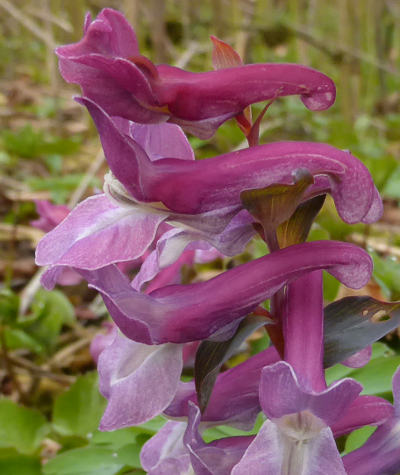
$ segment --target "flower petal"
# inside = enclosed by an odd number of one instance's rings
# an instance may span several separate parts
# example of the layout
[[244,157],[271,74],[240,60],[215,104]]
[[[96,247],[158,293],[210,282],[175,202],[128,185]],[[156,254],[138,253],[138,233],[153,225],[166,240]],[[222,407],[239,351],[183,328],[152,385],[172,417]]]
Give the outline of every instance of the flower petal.
[[189,473],[190,463],[190,456],[183,443],[183,437],[187,426],[187,422],[182,422],[168,421],[149,441],[144,444],[140,454],[140,458],[142,466],[148,475],[184,475]]
[[331,428],[336,438],[349,432],[367,425],[380,425],[390,418],[394,415],[394,408],[389,402],[384,399],[374,396],[370,396],[362,395],[355,399],[339,420],[332,424]]
[[249,446],[239,463],[232,470],[232,475],[247,475],[251,473],[253,475],[275,475],[282,472],[283,456],[282,443],[280,439],[278,427],[271,421],[266,421],[261,428],[254,440]]
[[46,235],[39,243],[36,253],[36,264],[41,265],[60,265],[73,267],[79,269],[94,269],[106,266],[112,263],[132,260],[141,256],[153,241],[158,227],[165,218],[162,214],[148,214],[130,207],[119,207],[113,204],[105,195],[101,194],[89,198],[82,202],[68,215],[64,221]]
[[95,335],[91,342],[90,347],[90,353],[92,357],[96,364],[97,364],[100,355],[104,349],[114,342],[118,332],[117,328],[112,322],[106,321],[101,325],[106,329],[106,333],[99,333]]
[[400,420],[397,418],[393,418],[383,425],[377,428],[375,432],[370,436],[366,443],[356,450],[347,454],[343,458],[343,462],[347,472],[350,475],[368,475],[372,474],[387,475],[397,475],[400,470]]
[[220,117],[229,114],[232,118],[251,104],[288,95],[300,95],[302,100],[306,107],[312,110],[323,110],[328,108],[334,103],[336,93],[334,84],[332,80],[318,71],[307,67],[294,64],[280,64],[269,63],[265,64],[251,64],[201,73],[193,73],[166,65],[157,66],[159,81],[154,81],[153,88],[161,104],[167,104],[172,117],[178,124],[180,119],[187,121],[198,121],[210,118]]
[[[224,255],[233,256],[241,253],[255,232],[252,224],[253,218],[244,210],[235,216],[221,233],[216,227],[214,234],[211,229],[207,231],[192,229],[184,230],[177,228],[168,231],[159,238],[156,245],[156,250],[152,252],[144,262],[133,282],[133,287],[138,290],[147,282],[155,278],[158,283],[149,287],[153,290],[162,286],[161,282],[166,282],[172,275],[177,273],[183,264],[190,264],[194,262],[208,262]],[[204,216],[193,217],[193,226],[199,225],[204,226]],[[224,221],[219,213],[214,213],[219,226]],[[207,217],[212,225],[211,213],[207,213]],[[170,279],[167,283],[179,283]],[[185,225],[191,221],[184,218]]]
[[301,277],[286,287],[286,303],[282,318],[283,322],[283,330],[285,346],[284,351],[284,358],[291,366],[304,385],[314,391],[323,391],[326,387],[323,365],[323,353],[324,349],[323,328],[324,317],[323,310],[323,292],[322,271],[315,271]]
[[370,361],[372,354],[372,346],[367,346],[367,347],[359,351],[345,360],[340,363],[344,365],[345,366],[347,366],[351,368],[360,368],[364,366]]
[[188,426],[184,438],[184,442],[190,453],[191,461],[196,475],[227,475],[240,459],[250,443],[254,438],[250,436],[232,437],[214,441],[207,445],[201,437],[198,430],[201,418],[200,410],[196,405],[191,402],[189,403]]
[[182,346],[170,344],[155,346],[144,345],[128,339],[119,333],[111,345],[107,346],[100,354],[98,362],[98,369],[100,380],[100,391],[108,400],[108,404],[100,424],[100,430],[111,430],[140,424],[149,420],[162,412],[173,399],[179,383],[182,367]]
[[[356,398],[363,388],[358,382],[347,378],[333,384],[326,390],[319,392],[313,392],[305,390],[299,382],[296,375],[291,367],[288,363],[281,361],[264,368],[262,372],[260,386],[260,400],[263,411],[270,419],[279,419],[286,415],[298,413],[307,410],[325,422],[328,426],[339,420],[343,413]],[[270,388],[274,388],[273,392]]]
[[56,205],[48,201],[44,200],[35,200],[36,210],[40,217],[39,219],[30,222],[31,225],[46,232],[50,231],[57,225],[69,214],[70,210],[67,206],[63,205]]
[[95,21],[91,21],[90,15],[86,18],[85,25],[85,35],[81,41],[77,43],[57,48],[57,54],[64,57],[74,56],[80,56],[86,54],[103,54],[107,56],[111,56],[115,55],[128,57],[139,54],[138,46],[136,36],[133,29],[122,14],[115,10],[108,8],[104,8],[98,15]]
[[232,470],[232,475],[273,475],[284,473],[322,475],[328,474],[335,475],[346,475],[336,444],[331,431],[328,427],[322,429],[319,434],[303,443],[295,443],[288,438],[284,439],[277,425],[270,421],[266,421],[238,464]]
[[[279,142],[249,148],[220,156],[216,159],[191,162],[164,160],[156,163],[154,172],[147,182],[151,201],[162,201],[168,208],[181,213],[198,213],[217,207],[232,206],[240,202],[240,193],[247,189],[264,188],[275,183],[291,184],[293,180],[292,175],[295,170],[306,169],[313,175],[323,175],[324,181],[318,180],[305,195],[305,201],[317,190],[318,194],[330,192],[334,199],[338,212],[343,220],[349,223],[364,221],[370,222],[379,218],[382,210],[381,201],[374,186],[370,173],[362,163],[348,152],[342,151],[328,145],[305,142]],[[326,186],[323,190],[321,183]]]
[[147,125],[131,122],[130,134],[133,139],[144,149],[151,161],[153,161],[167,157],[171,157],[186,160],[193,160],[195,159],[193,150],[188,140],[180,127],[174,124],[167,123]]

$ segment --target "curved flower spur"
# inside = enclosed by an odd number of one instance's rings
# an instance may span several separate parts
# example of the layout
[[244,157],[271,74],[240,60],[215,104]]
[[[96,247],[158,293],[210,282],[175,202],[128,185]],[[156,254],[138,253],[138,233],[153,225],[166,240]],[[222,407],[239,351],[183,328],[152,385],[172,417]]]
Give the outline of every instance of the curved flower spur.
[[248,105],[282,96],[300,95],[304,104],[311,110],[325,110],[335,102],[335,86],[332,80],[325,75],[311,68],[294,64],[251,64],[200,73],[194,73],[166,65],[155,65],[147,58],[140,55],[136,36],[132,28],[121,13],[108,8],[101,11],[95,20],[91,21],[90,14],[86,18],[83,38],[78,43],[59,47],[56,51],[60,61],[60,70],[65,81],[80,84],[84,95],[96,102],[110,115],[123,117],[141,123],[155,123],[169,121],[179,124],[187,131],[204,139],[211,137],[220,125],[227,120],[240,114]]
[[[153,240],[158,227],[164,221],[181,228],[182,232],[171,235],[170,245],[164,247],[164,262],[172,263],[189,242],[204,240],[226,255],[239,254],[253,234],[252,219],[242,205],[241,191],[267,187],[275,183],[292,183],[297,171],[305,169],[314,177],[314,182],[304,193],[303,200],[330,192],[342,219],[348,223],[377,221],[382,213],[382,203],[368,170],[362,163],[347,151],[342,151],[328,145],[303,142],[284,142],[258,146],[206,160],[194,161],[191,155],[153,160],[132,136],[125,133],[129,128],[129,122],[123,119],[113,120],[95,102],[82,98],[80,102],[86,105],[98,128],[107,160],[114,178],[106,180],[105,188],[108,196],[102,194],[89,198],[76,207],[65,220],[39,243],[36,256],[38,265],[60,265],[86,269],[97,269],[113,263],[135,259],[142,255]],[[162,124],[158,126],[145,126],[151,138],[151,128],[156,127],[154,137],[164,128],[175,127],[171,124]],[[147,149],[151,150],[152,139],[148,137]],[[175,149],[170,146],[170,152],[175,153]],[[169,145],[166,141],[166,154]]]
[[219,331],[239,324],[240,320],[255,309],[260,303],[274,295],[278,289],[302,275],[317,269],[325,269],[346,285],[353,288],[360,288],[368,282],[372,269],[371,259],[365,251],[351,244],[332,241],[317,241],[294,245],[226,271],[208,281],[186,285],[170,285],[155,290],[148,295],[137,292],[115,265],[92,271],[80,271],[89,284],[101,293],[108,309],[118,327],[127,337],[139,342],[151,345],[165,343],[182,343],[205,339]]

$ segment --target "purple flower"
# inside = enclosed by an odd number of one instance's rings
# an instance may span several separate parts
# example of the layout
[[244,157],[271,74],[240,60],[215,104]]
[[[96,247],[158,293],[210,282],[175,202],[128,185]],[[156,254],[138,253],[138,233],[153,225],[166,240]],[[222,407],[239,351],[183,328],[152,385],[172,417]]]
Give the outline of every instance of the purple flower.
[[[323,320],[322,275],[321,271],[316,271],[302,277],[288,286],[285,301],[283,320],[283,329],[285,340],[285,360],[266,367],[262,370],[260,386],[260,402],[264,413],[268,418],[238,464],[232,471],[232,475],[289,473],[338,474],[346,473],[334,439],[334,429],[346,433],[361,424],[359,407],[371,412],[364,417],[364,423],[369,416],[374,424],[382,423],[391,413],[390,405],[375,397],[373,401],[357,398],[363,387],[357,382],[347,378],[337,382],[326,388],[323,370]],[[357,416],[351,414],[351,407],[356,410]]]
[[[179,381],[183,363],[182,358],[183,343],[199,340],[214,334],[234,330],[242,317],[249,313],[262,301],[286,283],[316,268],[325,268],[345,283],[354,287],[362,286],[369,278],[371,270],[371,260],[364,251],[350,244],[330,242],[313,242],[291,247],[237,267],[205,282],[188,285],[170,285],[154,290],[148,295],[137,292],[116,266],[111,266],[95,271],[81,271],[89,283],[101,292],[115,322],[129,339],[119,333],[101,353],[98,360],[101,393],[108,399],[108,405],[100,426],[106,430],[138,424],[153,417],[169,407],[167,413],[175,417],[184,415],[185,400],[193,399],[193,387],[183,392],[188,395],[178,395]],[[208,408],[205,417],[210,421],[230,420],[232,424],[251,424],[259,409],[257,402],[258,382],[261,366],[273,361],[260,354],[261,360],[255,358],[243,366],[249,374],[245,386],[252,385],[252,391],[246,390],[247,398],[233,399],[230,406],[223,408],[214,403],[215,412]],[[214,397],[220,402],[226,399],[226,393],[238,379],[228,372],[220,378],[225,383],[216,389]]]
[[64,205],[56,205],[46,200],[35,200],[36,210],[39,215],[39,219],[31,221],[31,225],[46,232],[50,231],[56,226],[70,213],[70,209]]
[[99,333],[95,336],[91,342],[90,347],[90,353],[92,357],[96,364],[97,364],[100,355],[108,346],[112,344],[115,339],[118,332],[117,328],[114,323],[109,321],[105,321],[102,325],[106,330],[105,332]]
[[343,412],[358,395],[362,388],[357,382],[347,379],[333,385],[325,391],[314,393],[304,389],[289,364],[284,361],[263,369],[260,388],[260,400],[264,413],[270,418],[264,424],[239,463],[231,473],[235,475],[242,475],[250,473],[255,475],[283,473],[346,474],[331,430],[329,425],[339,418]]
[[111,115],[123,117],[140,123],[157,123],[169,120],[183,126],[188,131],[202,138],[209,138],[222,123],[239,114],[250,104],[287,95],[300,95],[304,104],[311,110],[322,110],[331,106],[335,99],[335,86],[331,79],[319,72],[310,68],[293,64],[254,64],[200,73],[194,73],[166,65],[155,65],[148,59],[140,54],[135,33],[121,13],[111,9],[104,9],[92,23],[90,15],[86,16],[84,36],[80,42],[57,48],[56,52],[59,57],[61,73],[66,81],[79,84],[85,96],[95,101]]
[[[65,266],[88,269],[102,267],[111,263],[131,262],[137,260],[142,261],[152,244],[164,233],[157,247],[157,252],[146,265],[138,279],[145,281],[153,278],[158,270],[167,266],[174,262],[191,240],[195,241],[188,247],[193,251],[198,248],[197,253],[216,252],[208,243],[201,241],[202,233],[180,230],[178,234],[166,221],[168,214],[162,209],[158,213],[148,207],[133,206],[130,201],[124,202],[122,198],[117,202],[114,198],[115,189],[107,195],[96,195],[79,204],[65,222],[43,239],[37,250],[37,262],[41,264],[45,263],[51,266],[41,280],[46,289],[52,287]],[[139,145],[146,151],[146,159],[159,160],[163,157],[162,153],[170,154],[182,160],[194,160],[193,152],[181,129],[173,124],[145,125],[133,124],[122,119],[118,121],[121,130],[129,129]],[[242,214],[236,217],[230,225],[221,233],[216,235],[214,244],[218,244],[219,239],[224,250],[235,253],[243,248],[254,232],[250,223],[250,216]],[[109,183],[117,180],[107,177],[105,189],[109,191]],[[215,223],[218,218],[218,211],[214,218]]]
[[180,256],[175,262],[170,262],[177,254],[176,250],[170,251],[167,247],[176,245],[175,236],[182,232],[178,229],[173,229],[161,235],[156,244],[156,249],[152,251],[144,261],[139,271],[132,282],[132,286],[140,291],[147,282],[152,281],[146,288],[146,293],[169,284],[180,283],[180,272],[183,265],[191,265],[194,263],[204,263],[209,262],[223,256],[220,252],[213,248],[205,241],[194,241],[187,245],[185,249]]
[[190,474],[191,465],[190,456],[186,448],[183,443],[183,438],[188,422],[168,421],[149,441],[144,444],[140,455],[141,465],[148,475],[169,475],[174,474],[179,475]]
[[[164,412],[165,416],[185,421],[170,421],[154,436],[144,445],[140,455],[143,468],[151,475],[172,473],[174,467],[174,473],[186,473],[191,464],[189,453],[184,444],[185,431],[189,433],[196,441],[196,449],[198,444],[204,449],[208,448],[198,435],[198,430],[202,431],[206,428],[222,424],[226,424],[243,429],[251,429],[260,410],[258,392],[259,381],[262,368],[267,365],[280,360],[275,348],[271,347],[246,361],[218,376],[211,399],[206,411],[201,417],[196,406],[187,402],[197,401],[193,382],[181,383],[173,401]],[[239,456],[254,438],[241,439]],[[223,445],[229,447],[231,440],[223,440]],[[231,463],[232,467],[238,460],[237,456]],[[218,450],[215,443],[211,452]],[[210,450],[206,449],[205,454],[206,459]]]
[[[114,324],[106,322],[109,331],[105,334],[97,335],[92,342],[90,349],[93,357],[97,363],[100,380],[100,389],[102,393],[109,401],[100,426],[104,430],[113,430],[118,428],[140,424],[158,415],[170,404],[178,389],[185,356],[185,344],[177,344],[149,345],[135,342],[120,334]],[[194,263],[196,250],[189,250],[184,252],[178,261],[158,273],[146,290],[147,292],[177,281],[180,268],[186,263]],[[206,261],[215,257],[213,252],[204,255],[200,254],[200,259]]]
[[245,451],[253,441],[254,436],[240,436],[218,439],[206,444],[199,433],[199,428],[201,417],[200,410],[194,403],[189,402],[189,415],[188,426],[184,435],[183,440],[186,447],[190,454],[190,458],[192,466],[196,475],[223,475],[232,473],[231,471],[241,459]]
[[[272,345],[267,349],[257,354],[240,364],[218,375],[209,403],[201,418],[202,424],[206,426],[223,424],[232,426],[239,429],[248,430],[252,428],[261,409],[259,401],[259,387],[261,372],[264,367],[280,360],[279,354]],[[181,383],[173,400],[163,413],[167,416],[176,419],[188,417],[189,410],[188,401],[198,404],[194,382]],[[225,403],[229,400],[229,404]]]
[[365,251],[351,244],[325,241],[295,245],[239,266],[205,282],[186,285],[170,285],[156,290],[147,295],[137,292],[130,284],[129,280],[114,265],[92,271],[80,271],[91,286],[101,292],[112,317],[123,333],[136,341],[148,344],[158,344],[168,342],[180,343],[204,339],[226,328],[233,329],[245,315],[253,311],[261,302],[270,297],[280,288],[305,273],[318,269],[325,269],[348,286],[358,289],[368,281],[371,270],[371,259]]
[[[330,192],[333,196],[339,213],[344,220],[350,223],[361,221],[370,222],[378,219],[382,211],[382,203],[367,168],[349,153],[324,145],[292,142],[263,145],[201,161],[193,160],[181,131],[171,124],[156,126],[146,126],[146,142],[136,133],[137,127],[122,119],[114,121],[94,103],[86,99],[81,99],[91,113],[99,130],[104,150],[112,172],[105,181],[106,194],[89,198],[80,204],[61,225],[47,235],[38,245],[36,262],[40,265],[62,265],[85,269],[96,269],[112,263],[135,259],[142,255],[150,245],[161,223],[166,222],[179,227],[181,231],[170,236],[169,245],[164,248],[165,262],[170,263],[177,259],[184,248],[192,241],[206,241],[225,255],[239,254],[253,234],[252,218],[242,205],[240,194],[243,190],[266,187],[274,183],[292,183],[295,171],[305,167],[314,177],[315,183],[305,192],[304,199],[320,194]],[[165,158],[152,160],[155,139],[163,128],[166,136],[170,132],[171,141],[165,140],[164,157],[176,156],[180,159]],[[134,139],[123,132],[129,130]]]
[[346,471],[350,475],[367,475],[371,474],[390,475],[397,475],[400,471],[400,369],[397,370],[393,378],[393,388],[394,406],[395,410],[393,416],[382,425],[378,427],[374,433],[369,438],[362,447],[344,456],[343,460]]

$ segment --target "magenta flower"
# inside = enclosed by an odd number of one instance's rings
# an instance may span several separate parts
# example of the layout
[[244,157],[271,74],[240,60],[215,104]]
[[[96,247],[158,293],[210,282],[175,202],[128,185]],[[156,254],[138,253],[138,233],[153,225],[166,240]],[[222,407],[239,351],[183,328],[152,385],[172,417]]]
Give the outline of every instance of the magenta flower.
[[311,110],[322,110],[331,106],[335,99],[335,86],[331,79],[319,72],[310,68],[293,64],[253,64],[202,73],[194,73],[166,65],[155,65],[148,59],[140,54],[135,33],[121,13],[111,9],[104,9],[93,22],[88,14],[85,23],[84,36],[80,42],[57,48],[56,52],[59,57],[61,74],[67,82],[78,83],[81,87],[84,95],[96,102],[112,116],[118,116],[141,123],[175,122],[201,138],[209,138],[222,123],[239,114],[250,104],[286,95],[300,95],[304,104]]
[[[369,278],[371,270],[371,260],[364,251],[349,244],[329,242],[314,242],[291,247],[232,269],[209,281],[190,285],[170,285],[155,290],[148,295],[137,292],[116,266],[111,266],[95,271],[81,271],[90,284],[101,292],[115,322],[128,338],[115,332],[97,342],[103,349],[98,357],[98,369],[100,377],[100,390],[109,401],[101,423],[104,431],[142,423],[170,407],[166,412],[174,417],[185,415],[186,398],[193,400],[193,387],[186,388],[183,395],[179,390],[179,382],[183,364],[183,343],[197,341],[219,332],[223,334],[232,333],[242,317],[249,313],[262,301],[269,297],[280,287],[303,273],[318,268],[325,268],[348,285],[355,287],[363,286]],[[247,397],[233,398],[231,406],[221,407],[216,401],[206,413],[205,419],[217,423],[222,419],[236,425],[242,426],[251,424],[259,411],[258,398],[258,383],[261,367],[273,361],[265,353],[241,366],[249,373],[244,381]],[[216,389],[214,398],[221,403],[234,385],[238,386],[237,378],[228,372],[220,377],[221,384]],[[267,353],[276,359],[276,351],[272,349]]]
[[[101,429],[106,430],[112,430],[128,426],[140,424],[158,415],[170,404],[178,389],[187,344],[174,344],[150,345],[136,342],[127,338],[117,331],[117,327],[112,323],[106,322],[108,329],[107,333],[98,335],[93,340],[90,348],[92,356],[98,365],[101,392],[108,400],[108,405],[101,421]],[[146,292],[174,283],[179,279],[178,275],[181,267],[186,263],[192,264],[196,257],[196,250],[184,251],[180,259],[170,266],[160,271],[147,288]],[[212,251],[205,254],[200,251],[200,260],[206,260],[214,259],[215,255]]]
[[175,244],[174,239],[175,235],[182,232],[178,229],[173,229],[163,234],[158,240],[154,249],[146,258],[132,282],[132,286],[137,290],[141,290],[150,280],[151,282],[146,287],[146,293],[150,293],[151,291],[169,284],[175,284],[180,283],[180,272],[183,265],[191,266],[195,263],[204,263],[212,261],[220,257],[225,257],[221,253],[204,241],[194,241],[187,245],[185,249],[180,256],[175,262],[169,263],[166,258],[171,255],[176,256],[176,251],[170,252],[167,247]]
[[156,290],[147,295],[142,294],[133,289],[128,279],[114,265],[92,271],[80,271],[90,285],[102,293],[105,302],[115,323],[127,337],[146,344],[157,344],[169,342],[180,343],[204,339],[227,327],[232,328],[247,314],[252,312],[261,302],[270,297],[280,288],[305,273],[318,269],[325,269],[348,286],[358,288],[364,285],[369,280],[371,269],[371,260],[367,253],[354,245],[331,241],[319,241],[295,245],[239,266],[205,282],[186,285],[171,285]]
[[50,231],[56,226],[70,213],[70,209],[65,205],[55,205],[49,201],[43,200],[35,200],[36,210],[39,215],[39,219],[31,221],[31,225],[46,232]]
[[[151,475],[161,473],[170,474],[175,469],[174,473],[181,473],[178,468],[185,474],[191,465],[189,453],[184,444],[185,433],[188,429],[188,416],[190,426],[193,427],[193,434],[203,449],[207,447],[197,434],[198,430],[202,431],[206,428],[222,424],[227,424],[244,429],[251,429],[260,410],[258,393],[259,381],[262,368],[279,360],[279,356],[274,348],[271,347],[246,361],[218,376],[211,399],[206,411],[201,417],[196,406],[188,404],[189,400],[197,402],[193,383],[181,383],[176,395],[172,402],[164,412],[166,416],[176,420],[167,422],[163,428],[144,445],[140,455],[143,468]],[[254,437],[241,440],[239,455],[242,454]],[[224,446],[229,446],[231,440],[223,440]],[[232,467],[239,458],[235,458],[231,463]],[[217,450],[213,448],[211,452]],[[206,449],[206,454],[210,451]],[[225,403],[229,400],[229,404]]]
[[[322,365],[323,357],[323,320],[322,273],[317,271],[302,277],[288,286],[283,326],[285,338],[285,360],[266,367],[262,370],[260,386],[260,401],[263,411],[268,418],[238,464],[232,471],[232,475],[289,473],[336,474],[346,474],[343,464],[334,439],[334,426],[339,425],[343,434],[355,428],[357,417],[351,414],[350,407],[363,406],[365,414],[368,407],[372,419],[377,423],[381,423],[391,415],[390,405],[376,397],[372,402],[357,397],[363,387],[355,381],[347,378],[337,382],[326,388]],[[382,413],[383,405],[386,418]]]
[[[146,127],[146,140],[136,132],[142,130],[122,119],[114,121],[99,107],[87,99],[81,99],[91,113],[99,130],[106,156],[112,172],[106,180],[105,187],[107,194],[90,197],[75,208],[64,222],[45,237],[37,247],[37,261],[38,265],[67,266],[84,269],[96,269],[112,263],[136,259],[148,249],[161,223],[167,222],[180,228],[182,232],[174,233],[159,260],[170,263],[177,259],[184,248],[192,241],[206,241],[225,255],[239,254],[254,233],[252,223],[253,219],[243,207],[240,197],[241,192],[248,189],[263,188],[274,183],[293,183],[293,174],[299,169],[307,169],[314,177],[315,184],[309,187],[304,196],[305,200],[315,195],[331,192],[339,213],[346,222],[370,222],[378,219],[382,211],[381,199],[365,166],[348,152],[344,152],[327,145],[290,142],[258,146],[206,160],[195,161],[182,132],[172,124]],[[164,157],[173,156],[180,159],[165,158],[154,160],[155,137],[164,129]],[[123,133],[129,129],[135,140]]]
[[250,473],[258,474],[295,473],[316,473],[346,474],[331,430],[329,426],[340,417],[343,411],[355,400],[362,388],[357,382],[350,380],[344,380],[319,393],[313,393],[304,389],[298,380],[292,368],[285,361],[263,369],[260,388],[260,399],[264,413],[270,418],[264,424],[239,463],[231,473],[235,475],[242,475]]
[[[161,203],[157,205],[137,202],[135,198],[125,192],[123,187],[110,173],[106,178],[105,187],[106,195],[102,194],[90,197],[77,206],[64,222],[45,237],[37,248],[37,264],[51,266],[50,274],[45,275],[43,282],[46,287],[51,287],[54,282],[53,273],[58,273],[61,265],[86,269],[96,269],[112,263],[131,261],[143,256],[160,233],[161,229],[172,232],[165,235],[157,250],[157,268],[164,268],[176,260],[188,244],[192,242],[190,248],[208,251],[214,246],[225,254],[234,255],[241,252],[248,241],[254,233],[251,216],[245,210],[241,213],[234,207],[215,210],[197,215],[182,215],[170,212]],[[181,161],[193,161],[194,157],[192,149],[180,128],[174,124],[144,125],[130,123],[122,119],[118,119],[118,129],[112,121],[116,134],[117,146],[125,144],[126,138],[122,131],[129,131],[136,142],[131,141],[139,155],[155,164],[166,156],[172,156]],[[180,232],[173,231],[167,222],[180,224]],[[136,165],[132,160],[132,169],[128,173],[134,172]]]
[[[279,355],[275,348],[271,346],[240,364],[218,375],[209,403],[201,418],[201,423],[206,427],[223,424],[244,430],[251,430],[261,409],[259,401],[259,387],[261,372],[263,368],[280,360]],[[163,413],[174,420],[188,417],[189,410],[188,401],[198,404],[194,382],[181,383],[173,400]],[[230,404],[225,404],[228,399]]]
[[102,327],[105,328],[106,332],[101,332],[95,335],[91,342],[90,347],[90,353],[95,363],[97,364],[100,355],[108,346],[112,344],[115,339],[118,332],[116,325],[113,322],[107,321],[102,323]]

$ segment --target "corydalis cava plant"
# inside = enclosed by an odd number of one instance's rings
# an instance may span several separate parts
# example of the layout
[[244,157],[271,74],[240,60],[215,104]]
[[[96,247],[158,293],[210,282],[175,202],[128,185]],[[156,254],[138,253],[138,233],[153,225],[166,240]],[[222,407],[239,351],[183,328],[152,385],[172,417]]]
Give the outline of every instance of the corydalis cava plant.
[[[101,293],[116,326],[92,347],[98,361],[101,392],[109,401],[100,428],[111,430],[143,422],[162,412],[172,420],[142,449],[141,462],[150,475],[195,473],[200,475],[283,474],[368,474],[368,466],[380,473],[397,473],[400,467],[400,455],[395,447],[398,419],[398,377],[394,378],[395,407],[381,398],[360,395],[361,384],[347,378],[326,386],[324,368],[329,364],[367,361],[365,348],[383,335],[370,315],[373,309],[388,308],[391,318],[384,331],[390,331],[398,321],[397,306],[363,301],[341,302],[323,312],[321,271],[325,269],[349,287],[358,288],[366,284],[373,270],[368,253],[350,244],[331,241],[304,242],[325,195],[330,192],[343,221],[373,223],[382,214],[382,203],[368,171],[352,154],[321,143],[289,142],[257,145],[260,116],[253,125],[249,108],[252,103],[297,94],[311,111],[327,109],[335,99],[334,83],[322,73],[303,66],[284,64],[245,65],[228,45],[214,38],[214,71],[193,73],[166,65],[156,65],[140,54],[135,34],[120,12],[105,8],[93,22],[88,15],[82,41],[57,49],[62,77],[81,86],[83,97],[76,100],[87,108],[96,125],[111,172],[105,179],[104,193],[89,198],[76,207],[38,246],[37,263],[51,266],[43,281],[50,288],[65,267],[74,269]],[[180,285],[176,280],[179,270],[196,249],[236,256],[257,231],[267,240],[271,254],[240,265],[206,281]],[[197,162],[180,127],[205,139],[229,118],[236,118],[251,148]],[[217,374],[226,360],[237,351],[246,334],[264,324],[274,345],[230,370]],[[248,430],[261,410],[267,419],[257,434],[222,439],[206,444],[201,435],[205,428],[223,423]],[[365,446],[342,459],[334,439],[369,424],[380,426]],[[199,345],[195,365],[195,382],[180,382],[185,350]],[[133,281],[120,263],[134,260],[145,261]],[[269,313],[263,306],[264,299],[272,299]],[[362,338],[343,338],[347,332],[357,336],[357,327]],[[386,446],[386,462],[377,452]],[[356,460],[369,457],[371,463],[359,464]],[[213,357],[204,357],[206,347]]]

